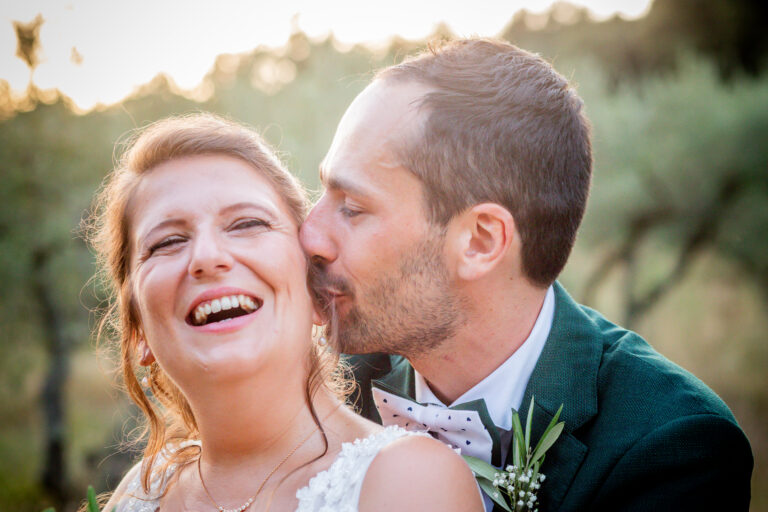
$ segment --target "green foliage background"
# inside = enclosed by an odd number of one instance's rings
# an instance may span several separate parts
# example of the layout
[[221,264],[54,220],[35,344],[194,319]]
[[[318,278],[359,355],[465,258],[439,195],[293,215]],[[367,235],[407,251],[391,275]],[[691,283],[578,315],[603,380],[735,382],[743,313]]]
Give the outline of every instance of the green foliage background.
[[[502,35],[523,47],[540,52],[577,85],[594,128],[595,171],[591,199],[576,248],[562,279],[572,294],[643,334],[658,350],[700,377],[727,401],[750,438],[756,458],[752,510],[768,510],[768,443],[767,320],[768,264],[768,80],[756,73],[734,71],[692,46],[674,46],[674,55],[631,60],[616,47],[622,40],[631,53],[658,55],[637,42],[657,23],[652,15],[644,26],[615,20],[597,26],[577,14],[574,22],[550,24],[540,32],[525,29],[519,15]],[[51,362],[51,333],[41,301],[41,292],[53,304],[68,361],[65,392],[66,503],[55,503],[59,510],[71,510],[89,482],[104,490],[114,486],[131,455],[112,455],[131,421],[132,409],[112,383],[110,358],[97,356],[91,334],[103,294],[91,278],[95,269],[92,255],[79,237],[78,226],[103,176],[112,168],[114,145],[133,129],[167,115],[202,110],[213,111],[256,126],[279,150],[288,166],[313,190],[317,189],[317,169],[344,109],[369,80],[373,71],[425,46],[425,42],[393,41],[387,50],[338,49],[332,38],[313,42],[298,32],[284,48],[220,57],[201,87],[208,99],[199,103],[179,93],[171,81],[161,75],[123,103],[82,114],[75,113],[66,97],[32,89],[25,103],[13,103],[6,85],[0,83],[0,259],[2,342],[0,346],[0,510],[37,511],[53,502],[40,487],[45,437],[40,398]],[[451,37],[441,28],[437,36]]]

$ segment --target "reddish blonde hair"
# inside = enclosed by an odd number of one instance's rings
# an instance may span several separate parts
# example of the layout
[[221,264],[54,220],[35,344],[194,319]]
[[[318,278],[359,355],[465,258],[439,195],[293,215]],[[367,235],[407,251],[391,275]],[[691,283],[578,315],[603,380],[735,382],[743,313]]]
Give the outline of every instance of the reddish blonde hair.
[[[185,397],[155,362],[147,368],[139,365],[137,360],[140,331],[140,318],[131,285],[131,224],[129,204],[143,176],[161,163],[187,156],[218,154],[239,158],[249,164],[269,181],[284,201],[296,223],[300,226],[306,215],[309,205],[304,188],[283,166],[273,152],[255,131],[245,126],[211,114],[195,114],[163,119],[137,131],[129,141],[116,167],[106,178],[102,188],[96,196],[94,212],[88,227],[88,238],[96,252],[103,280],[110,294],[109,306],[99,327],[98,336],[119,343],[122,380],[127,393],[143,412],[146,420],[143,431],[136,441],[146,438],[141,478],[145,492],[149,492],[153,464],[164,447],[168,446],[170,457],[159,469],[164,472],[168,464],[184,464],[192,461],[200,449],[194,445],[181,448],[180,443],[198,437],[197,422]],[[322,429],[311,401],[313,395],[322,384],[340,390],[334,377],[338,357],[319,350],[313,343],[308,355],[310,372],[305,389],[305,397],[316,423]],[[142,387],[142,379],[151,392],[151,398]]]

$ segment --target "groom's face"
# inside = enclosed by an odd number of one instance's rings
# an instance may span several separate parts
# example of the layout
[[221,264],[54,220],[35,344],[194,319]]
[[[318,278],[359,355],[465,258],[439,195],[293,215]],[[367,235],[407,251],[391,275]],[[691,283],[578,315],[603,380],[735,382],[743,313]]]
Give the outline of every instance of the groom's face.
[[425,215],[421,180],[399,163],[396,150],[409,137],[418,136],[421,116],[412,103],[428,90],[419,84],[389,84],[378,80],[359,95],[342,118],[330,149],[321,166],[320,175],[325,191],[301,228],[301,242],[311,262],[311,283],[326,311],[332,336],[341,351],[349,353],[386,352],[413,356],[429,350],[453,333],[462,315],[450,287],[451,278],[445,264],[443,230],[432,225]]

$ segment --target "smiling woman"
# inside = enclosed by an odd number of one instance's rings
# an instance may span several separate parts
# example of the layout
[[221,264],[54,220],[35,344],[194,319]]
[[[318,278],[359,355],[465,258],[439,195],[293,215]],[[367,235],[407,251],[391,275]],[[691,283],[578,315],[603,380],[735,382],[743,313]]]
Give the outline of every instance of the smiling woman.
[[114,292],[113,308],[104,322],[112,322],[121,350],[125,388],[147,417],[147,443],[143,459],[125,477],[106,507],[120,511],[261,509],[315,511],[327,506],[334,510],[479,510],[482,505],[471,474],[457,454],[427,436],[411,435],[397,428],[384,429],[359,417],[343,405],[339,379],[334,379],[337,357],[311,339],[312,324],[318,320],[307,285],[307,263],[297,235],[308,206],[302,189],[253,130],[208,114],[159,121],[138,133],[98,198],[92,241]]

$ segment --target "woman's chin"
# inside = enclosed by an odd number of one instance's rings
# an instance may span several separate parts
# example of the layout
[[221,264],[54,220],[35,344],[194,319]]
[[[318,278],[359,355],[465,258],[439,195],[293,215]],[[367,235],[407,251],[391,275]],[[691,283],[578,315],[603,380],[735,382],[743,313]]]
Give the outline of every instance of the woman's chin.
[[196,353],[194,358],[181,365],[175,364],[176,369],[168,368],[175,381],[179,382],[184,390],[197,391],[203,389],[210,390],[245,383],[256,383],[263,379],[288,381],[298,372],[286,370],[292,362],[285,361],[285,354],[269,354],[268,346],[278,347],[277,343],[271,343],[264,340],[259,341],[257,345],[252,342],[240,343],[236,339],[229,342],[208,347]]

